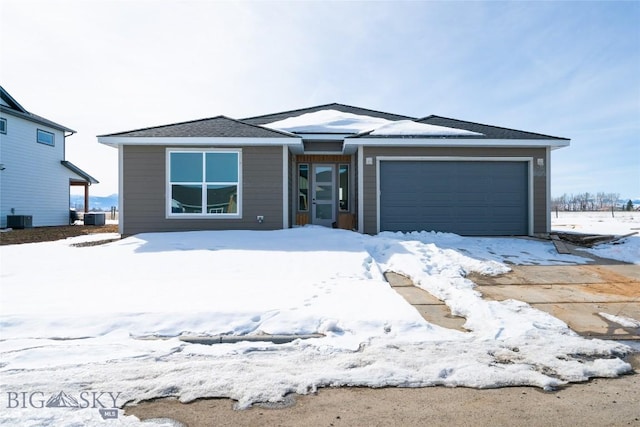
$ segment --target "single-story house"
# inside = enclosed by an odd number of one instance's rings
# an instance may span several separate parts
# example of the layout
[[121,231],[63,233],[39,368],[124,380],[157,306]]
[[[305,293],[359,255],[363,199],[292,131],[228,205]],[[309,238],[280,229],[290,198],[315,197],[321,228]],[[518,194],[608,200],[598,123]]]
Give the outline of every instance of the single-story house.
[[142,232],[228,229],[273,230],[308,224],[346,228],[369,234],[387,231],[437,230],[467,235],[536,235],[550,232],[550,155],[552,150],[570,145],[568,139],[436,116],[417,118],[340,104],[318,106],[237,120],[222,116],[98,136],[98,142],[118,148],[119,153],[120,201],[120,230],[125,236]]
[[96,179],[66,159],[66,138],[74,134],[74,130],[28,111],[11,96],[1,85],[0,88],[0,228],[11,227],[50,226],[68,225],[70,221],[70,186],[84,186],[85,211],[89,205],[89,186],[98,183]]

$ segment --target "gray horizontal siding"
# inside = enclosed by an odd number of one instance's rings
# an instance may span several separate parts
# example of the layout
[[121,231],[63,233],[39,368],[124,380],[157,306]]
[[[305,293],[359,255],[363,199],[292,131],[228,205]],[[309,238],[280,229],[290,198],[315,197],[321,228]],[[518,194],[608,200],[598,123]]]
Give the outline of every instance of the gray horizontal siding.
[[[123,204],[122,208],[123,234],[128,235],[146,232],[206,230],[232,230],[236,229],[259,230],[282,229],[283,207],[282,192],[282,148],[278,146],[274,147],[242,147],[242,218],[236,219],[186,219],[166,218],[166,146],[125,146],[123,162]],[[265,221],[261,224],[255,219],[259,215],[265,216]],[[197,147],[205,149],[214,147]]]
[[[67,225],[69,222],[69,206],[70,178],[77,176],[63,166],[65,141],[64,132],[60,130],[27,120],[28,116],[18,116],[7,114],[3,111],[1,117],[7,120],[6,134],[0,135],[0,159],[5,166],[0,181],[0,226],[5,227],[7,215],[31,215],[33,227]],[[37,128],[54,134],[54,145],[50,146],[37,142]]]
[[375,234],[377,230],[376,157],[381,156],[409,156],[432,157],[534,157],[533,205],[533,233],[546,233],[548,220],[546,194],[546,168],[535,166],[535,159],[539,158],[546,159],[546,148],[471,148],[463,147],[459,148],[449,147],[364,147],[363,152],[364,158],[370,157],[374,160],[372,165],[363,165],[363,194],[359,198],[364,207],[363,229],[366,234]]

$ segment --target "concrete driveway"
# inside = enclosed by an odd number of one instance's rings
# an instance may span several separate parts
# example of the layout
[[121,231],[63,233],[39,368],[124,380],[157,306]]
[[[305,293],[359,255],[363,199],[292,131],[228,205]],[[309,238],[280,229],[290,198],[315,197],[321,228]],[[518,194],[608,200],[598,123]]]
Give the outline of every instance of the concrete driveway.
[[[580,335],[605,339],[628,340],[640,340],[640,327],[626,327],[609,320],[600,313],[640,320],[640,266],[593,258],[592,263],[585,265],[539,266],[511,266],[512,272],[498,276],[485,276],[474,274],[467,277],[478,285],[478,289],[486,299],[497,300],[515,299],[529,303],[536,308],[549,313],[567,323],[570,328]],[[444,303],[425,291],[414,286],[408,278],[388,272],[386,276],[392,287],[417,309],[427,321],[449,328],[463,330],[464,319],[451,315]]]

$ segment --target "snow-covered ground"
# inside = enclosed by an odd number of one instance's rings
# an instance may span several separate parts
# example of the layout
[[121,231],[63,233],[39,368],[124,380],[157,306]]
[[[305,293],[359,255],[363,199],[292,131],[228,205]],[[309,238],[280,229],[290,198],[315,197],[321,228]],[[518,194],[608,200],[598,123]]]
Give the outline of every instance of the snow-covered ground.
[[[596,376],[614,377],[632,369],[618,357],[631,349],[617,342],[582,339],[559,320],[518,301],[485,301],[464,276],[472,271],[494,274],[508,271],[508,264],[560,264],[585,262],[585,258],[558,254],[551,243],[526,239],[468,238],[442,233],[385,233],[374,237],[316,226],[269,232],[232,231],[143,234],[100,246],[77,247],[72,244],[102,237],[87,236],[55,242],[0,247],[1,260],[0,421],[5,425],[100,425],[106,417],[111,425],[134,425],[140,423],[135,417],[125,417],[120,409],[126,402],[173,395],[184,401],[213,396],[234,398],[241,409],[257,402],[277,402],[289,393],[310,393],[322,386],[462,386],[482,388],[529,384],[546,389]],[[466,333],[429,324],[385,282],[382,273],[389,270],[410,276],[414,282],[447,303],[453,314],[466,317]],[[319,333],[325,336],[276,345],[265,341],[206,346],[180,341],[180,335],[220,335],[307,334]]]
[[552,229],[558,231],[591,234],[609,234],[623,236],[632,233],[636,234],[614,243],[598,245],[585,251],[604,258],[609,258],[636,264],[640,264],[640,212],[632,211],[630,212],[577,212],[564,212],[552,213]]

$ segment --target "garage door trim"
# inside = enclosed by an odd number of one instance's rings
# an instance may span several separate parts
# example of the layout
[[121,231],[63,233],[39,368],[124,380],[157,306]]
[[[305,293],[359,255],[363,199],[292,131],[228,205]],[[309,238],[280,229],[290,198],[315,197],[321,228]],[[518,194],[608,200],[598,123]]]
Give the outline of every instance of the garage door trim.
[[526,162],[528,173],[528,216],[527,220],[528,228],[528,235],[532,236],[534,227],[533,223],[534,215],[533,170],[534,157],[481,157],[459,156],[376,156],[376,232],[380,234],[381,228],[381,221],[380,212],[381,202],[380,171],[381,162],[386,161],[418,161],[431,162],[438,161],[445,162],[476,161],[515,162]]

